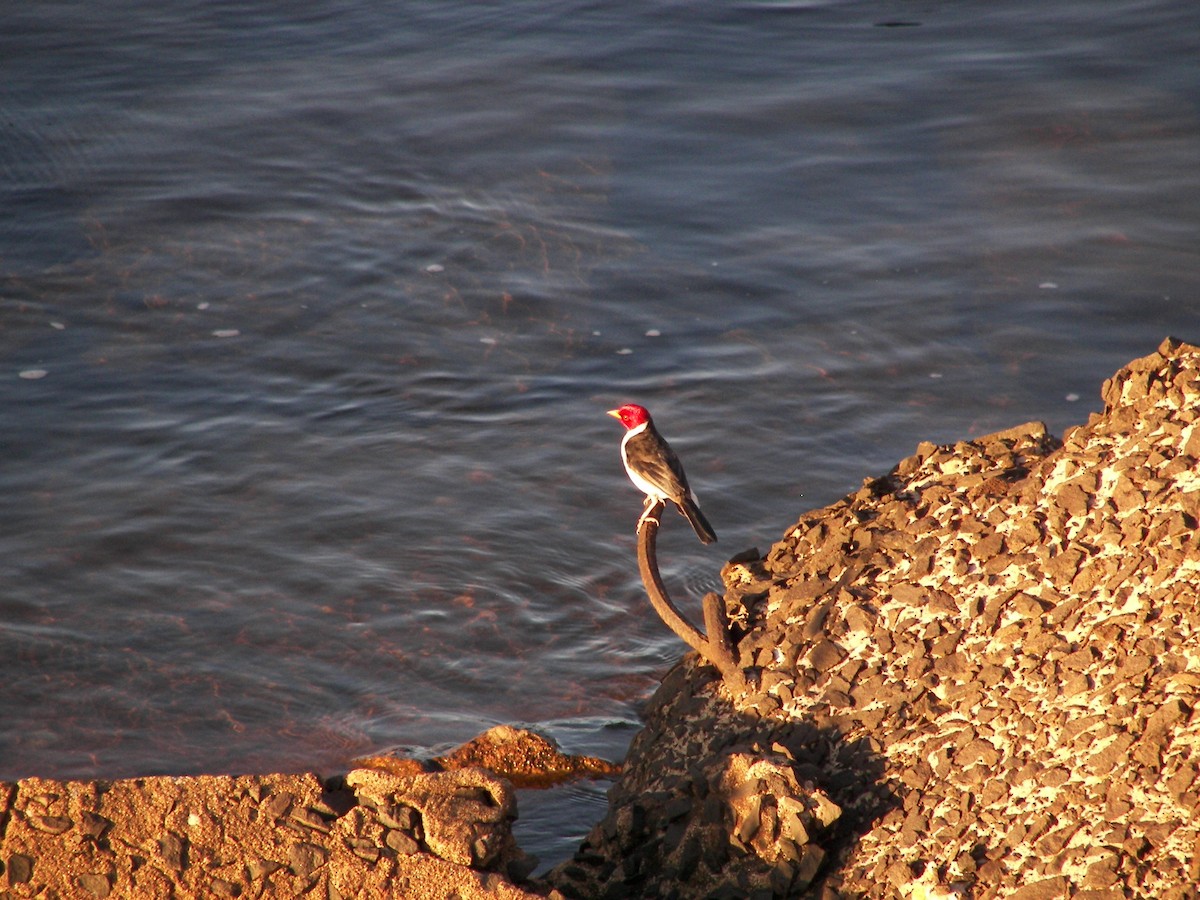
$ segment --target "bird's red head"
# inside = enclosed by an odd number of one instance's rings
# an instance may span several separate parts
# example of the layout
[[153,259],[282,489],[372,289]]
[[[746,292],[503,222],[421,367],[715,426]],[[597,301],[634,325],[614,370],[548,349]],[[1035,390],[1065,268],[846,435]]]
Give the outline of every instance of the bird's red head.
[[646,409],[639,405],[630,403],[622,406],[617,409],[607,411],[607,414],[616,418],[628,429],[635,428],[650,420],[650,415]]

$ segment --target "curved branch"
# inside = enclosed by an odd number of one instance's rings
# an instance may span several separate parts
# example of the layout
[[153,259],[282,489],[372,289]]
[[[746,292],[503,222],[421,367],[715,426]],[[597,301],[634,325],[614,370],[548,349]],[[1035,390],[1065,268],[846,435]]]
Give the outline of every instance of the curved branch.
[[664,509],[664,501],[657,501],[642,517],[638,533],[638,559],[640,575],[652,605],[659,616],[668,627],[703,658],[713,665],[736,687],[744,687],[745,679],[733,655],[726,616],[720,595],[710,592],[703,597],[703,608],[707,637],[687,621],[672,602],[662,581],[657,562],[656,540],[660,517]]

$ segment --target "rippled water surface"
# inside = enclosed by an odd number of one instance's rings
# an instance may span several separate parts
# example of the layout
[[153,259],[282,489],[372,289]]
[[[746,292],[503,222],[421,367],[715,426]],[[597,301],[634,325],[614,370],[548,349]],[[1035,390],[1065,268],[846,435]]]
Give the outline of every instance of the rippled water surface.
[[[443,748],[498,722],[536,723],[573,751],[620,756],[635,726],[637,705],[684,648],[652,615],[637,579],[632,531],[641,501],[618,465],[619,426],[602,412],[630,398],[647,404],[683,458],[721,542],[703,549],[678,517],[667,520],[659,555],[680,595],[714,587],[724,558],[749,546],[768,547],[801,512],[834,500],[930,439],[950,442],[1040,417],[1058,432],[1097,409],[1100,380],[1171,333],[1200,341],[1200,67],[1200,7],[1191,2],[502,3],[498,4],[11,4],[0,13],[0,459],[0,779],[338,768],[356,754]],[[527,802],[528,843],[553,859],[599,815],[601,784]]]

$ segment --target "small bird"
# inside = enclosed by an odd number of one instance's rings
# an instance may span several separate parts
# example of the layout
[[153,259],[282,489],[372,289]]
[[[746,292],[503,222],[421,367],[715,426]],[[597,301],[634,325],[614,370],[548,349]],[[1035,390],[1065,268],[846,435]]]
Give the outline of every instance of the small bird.
[[638,532],[648,518],[651,507],[658,501],[671,501],[688,520],[702,544],[710,544],[717,540],[715,533],[698,506],[678,457],[656,429],[648,411],[642,406],[630,403],[606,412],[620,421],[627,430],[621,444],[622,459],[628,475],[634,485],[646,495],[646,502],[642,517],[638,520]]

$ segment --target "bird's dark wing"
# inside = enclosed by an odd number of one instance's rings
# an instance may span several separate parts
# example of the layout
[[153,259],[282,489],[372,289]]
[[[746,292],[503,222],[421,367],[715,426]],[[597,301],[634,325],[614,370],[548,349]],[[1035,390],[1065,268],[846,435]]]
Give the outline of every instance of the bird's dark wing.
[[629,465],[636,469],[642,477],[661,490],[663,494],[677,502],[689,492],[687,480],[678,458],[663,438],[650,428],[630,439],[626,445],[626,455]]

